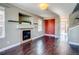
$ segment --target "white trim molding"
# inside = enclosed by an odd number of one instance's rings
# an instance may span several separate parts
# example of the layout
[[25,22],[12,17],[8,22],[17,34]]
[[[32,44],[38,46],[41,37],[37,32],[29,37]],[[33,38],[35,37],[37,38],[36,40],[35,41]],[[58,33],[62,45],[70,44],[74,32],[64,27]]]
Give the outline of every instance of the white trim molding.
[[7,50],[20,45],[21,44],[25,43],[31,40],[30,38],[29,40],[27,40],[14,44],[7,47],[3,48],[0,49],[0,52],[2,52],[6,50]]
[[79,46],[79,43],[73,42],[69,42],[69,44],[75,45]]
[[45,34],[45,36],[49,36],[57,38],[60,38],[58,36],[51,34]]
[[44,36],[45,35],[41,35],[33,38],[31,39],[34,40]]
[[6,50],[10,49],[19,45],[21,44],[19,43],[16,44],[3,48],[0,49],[0,52],[2,52]]
[[1,47],[0,52],[3,52],[4,51],[12,48],[20,45],[21,44],[25,43],[29,41],[34,40],[38,38],[43,37],[45,35],[40,35],[40,36],[32,38],[28,40],[26,40],[22,42],[17,43],[4,48],[2,48]]

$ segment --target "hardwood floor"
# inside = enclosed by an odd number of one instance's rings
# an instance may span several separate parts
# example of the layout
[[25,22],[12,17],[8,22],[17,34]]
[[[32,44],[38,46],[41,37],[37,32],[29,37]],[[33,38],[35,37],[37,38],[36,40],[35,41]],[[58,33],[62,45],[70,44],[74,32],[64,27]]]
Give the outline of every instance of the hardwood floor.
[[6,51],[0,53],[0,55],[79,55],[79,46],[77,46],[69,45],[68,43],[59,41],[58,39],[51,37],[44,36],[44,37],[31,41],[27,42],[28,43],[21,44],[21,45],[14,48],[12,48]]

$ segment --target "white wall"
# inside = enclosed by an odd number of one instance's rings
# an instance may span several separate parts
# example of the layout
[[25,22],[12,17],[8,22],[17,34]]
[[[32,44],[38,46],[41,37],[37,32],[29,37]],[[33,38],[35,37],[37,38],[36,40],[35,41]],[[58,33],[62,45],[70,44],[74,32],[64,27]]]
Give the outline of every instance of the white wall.
[[[18,25],[20,24],[16,23],[8,22],[8,20],[18,20],[19,19],[18,16],[19,11],[20,12],[24,14],[33,16],[33,20],[31,21],[36,21],[37,23],[37,20],[35,16],[30,14],[29,13],[14,6],[9,5],[9,7],[6,7],[5,10],[5,25],[6,23],[5,28],[6,33],[4,34],[6,35],[5,38],[0,39],[0,49],[3,48],[7,47],[11,45],[13,45],[22,41],[22,37],[21,36],[22,30],[18,29],[17,26]],[[33,28],[31,34],[32,34],[32,38],[39,36],[44,34],[44,31],[38,32],[38,28]],[[27,25],[26,24],[26,26],[27,26]],[[44,27],[43,26],[43,28],[44,28]]]
[[73,28],[70,28],[69,33],[69,37],[68,35],[69,39],[68,41],[70,42],[77,43],[79,44],[79,26],[77,26]]

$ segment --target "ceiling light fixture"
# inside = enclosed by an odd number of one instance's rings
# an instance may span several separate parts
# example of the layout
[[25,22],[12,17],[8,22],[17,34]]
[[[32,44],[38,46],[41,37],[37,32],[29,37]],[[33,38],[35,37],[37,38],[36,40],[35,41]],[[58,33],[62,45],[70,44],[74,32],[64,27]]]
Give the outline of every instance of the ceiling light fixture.
[[43,10],[47,10],[48,8],[48,4],[46,3],[43,3],[39,4],[40,9]]

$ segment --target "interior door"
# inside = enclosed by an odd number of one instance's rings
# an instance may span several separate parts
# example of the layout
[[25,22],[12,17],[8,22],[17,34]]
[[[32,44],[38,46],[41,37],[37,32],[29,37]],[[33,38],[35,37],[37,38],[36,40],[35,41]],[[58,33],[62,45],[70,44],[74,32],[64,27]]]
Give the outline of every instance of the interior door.
[[54,36],[55,32],[55,19],[49,19],[44,21],[45,27],[45,34],[53,34]]

